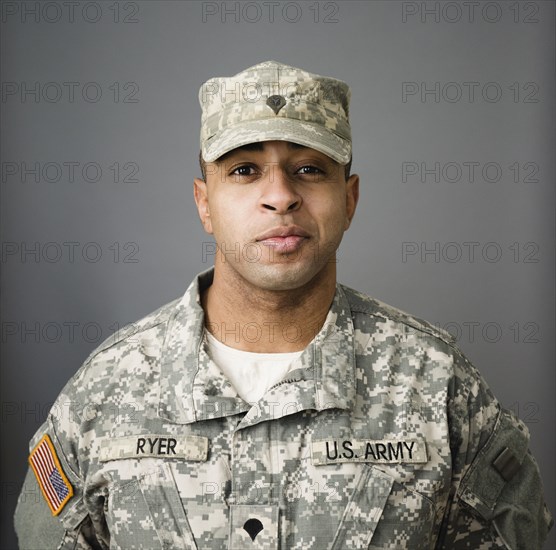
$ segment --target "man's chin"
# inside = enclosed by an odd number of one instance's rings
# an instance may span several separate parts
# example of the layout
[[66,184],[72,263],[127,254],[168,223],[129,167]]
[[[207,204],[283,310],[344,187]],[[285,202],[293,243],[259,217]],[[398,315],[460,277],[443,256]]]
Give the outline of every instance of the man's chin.
[[305,285],[318,275],[319,270],[315,270],[315,266],[293,265],[290,263],[273,263],[275,264],[260,265],[256,268],[249,271],[245,278],[253,285],[263,290],[276,291],[295,290]]

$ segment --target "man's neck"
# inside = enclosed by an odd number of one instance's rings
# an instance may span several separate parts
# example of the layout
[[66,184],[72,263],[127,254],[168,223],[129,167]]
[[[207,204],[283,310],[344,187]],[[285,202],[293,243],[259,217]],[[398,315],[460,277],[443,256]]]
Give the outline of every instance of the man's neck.
[[306,284],[296,289],[275,291],[262,289],[251,285],[243,278],[226,276],[215,269],[213,283],[201,296],[202,304],[205,314],[205,326],[219,341],[231,347],[245,351],[264,353],[283,353],[303,350],[320,330],[323,325],[334,297],[336,285],[336,275],[335,264],[331,264]]

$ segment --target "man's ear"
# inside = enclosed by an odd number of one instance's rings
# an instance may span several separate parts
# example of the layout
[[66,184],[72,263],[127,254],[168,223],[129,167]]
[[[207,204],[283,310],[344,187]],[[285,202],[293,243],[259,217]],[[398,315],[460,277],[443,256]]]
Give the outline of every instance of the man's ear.
[[355,212],[359,197],[359,176],[356,174],[351,174],[346,183],[346,218],[345,231],[349,228]]
[[209,234],[213,233],[212,225],[208,200],[208,191],[206,182],[198,178],[194,178],[194,197],[201,222],[205,231]]

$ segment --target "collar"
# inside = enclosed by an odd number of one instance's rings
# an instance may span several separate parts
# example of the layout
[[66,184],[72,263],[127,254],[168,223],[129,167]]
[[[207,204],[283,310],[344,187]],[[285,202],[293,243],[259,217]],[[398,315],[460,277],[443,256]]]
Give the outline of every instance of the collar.
[[161,362],[158,416],[174,423],[184,424],[242,413],[246,413],[238,427],[243,427],[293,414],[302,410],[322,410],[332,408],[351,409],[355,401],[355,366],[354,331],[349,302],[340,284],[336,285],[335,296],[322,328],[296,361],[295,368],[288,374],[286,379],[273,386],[257,404],[248,404],[240,398],[220,370],[210,359],[205,349],[203,340],[204,314],[200,299],[202,291],[212,284],[214,272],[212,268],[197,276],[178,303],[169,321],[160,357]]

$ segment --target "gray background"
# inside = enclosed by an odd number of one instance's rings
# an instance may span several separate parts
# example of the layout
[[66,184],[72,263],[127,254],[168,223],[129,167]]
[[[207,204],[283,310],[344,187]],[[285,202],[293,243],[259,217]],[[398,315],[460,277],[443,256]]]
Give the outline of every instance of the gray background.
[[[352,88],[353,167],[363,180],[357,218],[340,249],[339,275],[342,282],[446,328],[458,336],[460,346],[482,372],[502,404],[515,410],[529,427],[552,512],[556,511],[554,468],[554,96],[554,2],[480,2],[474,8],[453,2],[327,2],[251,3],[135,1],[79,3],[72,16],[64,2],[46,2],[34,13],[36,2],[3,2],[1,75],[3,83],[1,138],[2,170],[2,283],[1,460],[2,548],[16,548],[11,518],[26,466],[27,443],[64,384],[94,347],[114,330],[181,294],[195,274],[211,264],[212,257],[203,257],[203,243],[211,241],[202,232],[192,198],[192,180],[197,174],[199,114],[197,91],[202,82],[214,75],[231,75],[262,60],[273,59],[348,81]],[[420,169],[440,167],[439,178]],[[472,182],[467,167],[479,162]],[[439,95],[419,93],[439,85]],[[554,532],[546,548],[556,546]],[[27,171],[39,164],[37,177]]]

